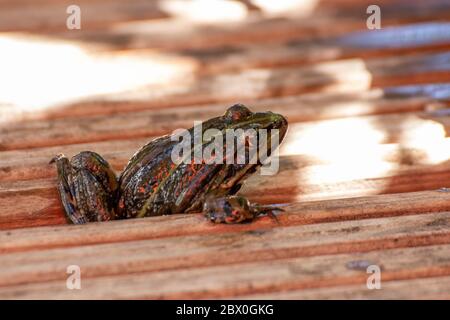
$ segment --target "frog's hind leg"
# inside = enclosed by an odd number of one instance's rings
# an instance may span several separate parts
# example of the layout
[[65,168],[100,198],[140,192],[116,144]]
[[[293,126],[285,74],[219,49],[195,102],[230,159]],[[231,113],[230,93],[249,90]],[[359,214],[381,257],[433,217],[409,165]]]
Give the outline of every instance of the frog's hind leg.
[[81,224],[89,222],[110,220],[114,218],[114,214],[118,189],[118,184],[116,176],[110,166],[101,156],[96,153],[88,151],[84,151],[74,156],[71,160],[61,154],[52,159],[50,163],[56,163],[57,171],[58,188],[62,204],[64,208],[66,215],[73,224]]

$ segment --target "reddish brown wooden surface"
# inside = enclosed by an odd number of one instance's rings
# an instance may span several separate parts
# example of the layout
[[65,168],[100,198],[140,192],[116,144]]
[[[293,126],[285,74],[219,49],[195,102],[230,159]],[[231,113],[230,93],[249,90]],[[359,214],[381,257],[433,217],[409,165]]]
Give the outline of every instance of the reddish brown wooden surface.
[[[39,61],[50,72],[30,87],[18,88],[16,96],[0,94],[0,298],[15,299],[151,298],[324,299],[450,299],[450,196],[450,142],[450,4],[445,0],[423,1],[379,0],[382,13],[382,30],[366,30],[366,8],[372,1],[338,0],[318,0],[311,14],[301,10],[275,14],[243,1],[248,18],[237,22],[203,24],[174,15],[153,1],[78,1],[83,13],[82,30],[68,31],[64,23],[67,1],[0,1],[0,47],[14,40],[32,50],[48,44],[55,51],[68,44],[81,70],[85,64],[95,62],[79,84],[85,91],[48,89],[55,66],[42,55]],[[212,225],[200,214],[168,216],[74,226],[66,223],[55,187],[55,169],[47,162],[60,151],[70,156],[87,149],[101,153],[119,173],[132,154],[149,139],[221,114],[231,103],[244,102],[254,111],[270,110],[285,115],[291,124],[280,154],[280,170],[276,176],[254,175],[240,192],[260,203],[287,203],[286,211],[278,215],[278,221],[265,217],[244,225]],[[382,290],[367,290],[367,270],[347,267],[356,260],[379,265],[382,271]],[[78,264],[82,272],[82,290],[66,289],[67,265]],[[94,74],[96,65],[103,63],[118,75],[108,79]],[[94,90],[109,81],[122,80],[123,86],[108,93]],[[140,74],[149,61],[162,69],[163,75]],[[135,75],[121,80],[121,64],[138,67]],[[49,96],[31,101],[25,99],[36,87]],[[0,75],[5,84],[16,81],[18,72]],[[82,87],[90,78],[99,79],[91,87]],[[18,52],[16,61],[25,63],[27,56]],[[163,72],[173,72],[167,80]]]

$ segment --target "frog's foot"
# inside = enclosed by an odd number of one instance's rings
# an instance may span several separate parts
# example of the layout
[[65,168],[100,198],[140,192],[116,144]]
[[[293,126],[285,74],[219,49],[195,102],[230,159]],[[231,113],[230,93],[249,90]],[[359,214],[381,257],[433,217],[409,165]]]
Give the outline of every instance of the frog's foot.
[[262,215],[267,215],[273,218],[278,222],[278,221],[274,213],[276,211],[284,211],[278,206],[251,204],[247,198],[240,196],[228,196],[226,197],[213,198],[211,197],[206,199],[203,208],[203,212],[209,220],[215,223],[223,223],[232,224],[249,222]]
[[117,178],[110,166],[101,156],[96,153],[88,151],[84,151],[74,156],[70,161],[62,154],[58,155],[49,162],[56,163],[57,171],[58,188],[62,204],[64,208],[66,215],[73,224],[80,224],[97,221],[104,221],[113,219],[118,187]]

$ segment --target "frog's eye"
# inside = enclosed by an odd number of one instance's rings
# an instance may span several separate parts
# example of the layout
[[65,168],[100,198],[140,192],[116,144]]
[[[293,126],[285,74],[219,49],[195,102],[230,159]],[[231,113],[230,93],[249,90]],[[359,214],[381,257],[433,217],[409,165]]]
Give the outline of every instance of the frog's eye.
[[247,107],[241,104],[236,104],[228,108],[228,109],[225,113],[224,117],[233,121],[235,121],[243,119],[251,115],[252,113]]

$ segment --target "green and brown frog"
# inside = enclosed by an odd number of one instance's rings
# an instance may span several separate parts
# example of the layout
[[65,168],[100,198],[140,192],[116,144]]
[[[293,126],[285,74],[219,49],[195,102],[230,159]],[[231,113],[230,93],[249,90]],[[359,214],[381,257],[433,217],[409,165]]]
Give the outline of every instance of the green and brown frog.
[[[99,154],[89,151],[84,151],[76,155],[70,160],[62,154],[51,160],[57,165],[58,187],[63,207],[67,216],[72,223],[81,224],[89,222],[193,212],[203,211],[210,220],[217,223],[237,223],[250,221],[261,214],[267,213],[276,207],[251,204],[246,198],[234,195],[241,187],[244,180],[254,173],[261,164],[259,160],[254,163],[231,164],[225,160],[221,163],[175,163],[172,159],[172,151],[179,142],[169,134],[151,141],[134,154],[118,179],[108,163]],[[212,128],[224,133],[228,129],[240,129],[269,130],[278,129],[280,143],[285,136],[288,125],[284,116],[270,112],[262,112],[254,113],[242,104],[236,104],[227,109],[224,115],[202,122],[202,132]],[[215,156],[225,157],[227,146],[224,140],[224,154]],[[268,147],[267,154],[271,153],[269,141],[266,141]],[[205,148],[211,142],[203,142]],[[188,132],[193,133],[195,128],[191,128]],[[266,139],[270,141],[270,133]]]

